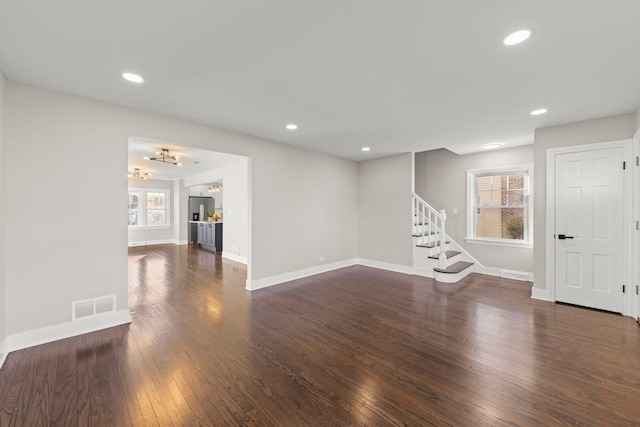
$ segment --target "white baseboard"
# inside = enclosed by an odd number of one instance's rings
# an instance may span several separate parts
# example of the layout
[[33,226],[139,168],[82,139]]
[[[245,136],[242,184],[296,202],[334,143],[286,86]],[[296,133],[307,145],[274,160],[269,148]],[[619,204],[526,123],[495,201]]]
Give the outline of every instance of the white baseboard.
[[242,256],[222,251],[222,258],[225,258],[234,261],[244,264],[248,264],[248,260],[247,257]]
[[93,316],[78,319],[74,321],[55,325],[11,335],[6,338],[7,343],[8,353],[14,351],[63,339],[108,328],[132,322],[129,309],[119,311],[100,314]]
[[187,244],[187,241],[183,241],[186,243],[179,243],[179,241],[175,239],[161,239],[163,240],[143,241],[128,242],[128,246],[130,247],[143,246],[158,245],[165,244]]
[[411,275],[415,272],[413,266],[407,266],[390,263],[373,260],[365,259],[361,259],[359,258],[356,260],[358,265],[360,265],[401,273]]
[[490,267],[482,267],[478,272],[483,274],[495,276],[514,280],[525,281],[533,282],[533,273],[529,272],[516,271]]
[[177,240],[175,244],[180,245],[187,245],[189,243],[188,240]]
[[6,359],[9,352],[8,349],[8,341],[5,337],[0,344],[0,367],[1,369]]
[[549,299],[547,296],[547,290],[533,287],[532,288],[531,298],[545,301],[549,301]]
[[349,259],[328,264],[324,264],[296,271],[281,274],[255,280],[246,280],[246,289],[252,291],[306,277],[350,266],[357,264],[357,259]]

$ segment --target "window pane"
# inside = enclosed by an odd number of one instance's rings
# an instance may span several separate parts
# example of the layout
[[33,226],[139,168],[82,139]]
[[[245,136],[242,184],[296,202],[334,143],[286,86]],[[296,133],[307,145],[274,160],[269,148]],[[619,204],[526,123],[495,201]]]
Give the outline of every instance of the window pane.
[[157,210],[147,209],[147,226],[151,227],[152,226],[163,226],[166,224],[165,219],[165,210]]
[[524,190],[520,189],[521,190],[509,190],[508,195],[507,204],[513,206],[523,206],[524,204]]
[[131,226],[137,226],[139,225],[138,220],[138,211],[129,209],[128,214],[128,225]]
[[129,209],[138,209],[139,207],[139,193],[133,192],[129,192],[128,195],[128,205]]
[[478,208],[476,218],[476,236],[483,238],[492,238],[513,239],[520,240],[524,239],[524,208]]
[[502,212],[503,238],[507,239],[524,240],[524,208],[511,208],[509,209],[503,209]]
[[165,193],[157,193],[147,192],[147,209],[165,209]]

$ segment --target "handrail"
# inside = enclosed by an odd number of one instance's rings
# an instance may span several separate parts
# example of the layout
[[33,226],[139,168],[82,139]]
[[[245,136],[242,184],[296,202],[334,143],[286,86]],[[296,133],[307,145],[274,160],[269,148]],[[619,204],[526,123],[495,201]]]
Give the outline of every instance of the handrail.
[[[412,201],[413,223],[413,235],[419,237],[419,244],[436,243],[436,252],[439,262],[439,267],[443,267],[446,260],[446,211],[442,210],[438,211],[432,207],[418,195],[413,193]],[[435,235],[434,239],[431,238]]]

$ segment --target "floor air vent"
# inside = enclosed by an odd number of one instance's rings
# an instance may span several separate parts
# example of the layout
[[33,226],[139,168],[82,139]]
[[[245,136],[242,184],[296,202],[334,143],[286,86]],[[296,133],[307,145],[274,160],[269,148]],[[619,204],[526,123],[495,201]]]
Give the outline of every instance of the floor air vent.
[[115,312],[116,308],[116,294],[107,296],[72,302],[72,321],[79,319],[97,315],[102,313]]

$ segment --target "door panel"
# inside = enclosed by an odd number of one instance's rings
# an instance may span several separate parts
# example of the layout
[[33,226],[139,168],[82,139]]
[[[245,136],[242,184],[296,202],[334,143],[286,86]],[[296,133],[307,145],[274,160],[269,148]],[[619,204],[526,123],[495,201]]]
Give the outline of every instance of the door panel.
[[[622,313],[623,303],[622,289],[624,274],[623,267],[623,175],[622,164],[624,151],[621,147],[573,153],[559,154],[555,157],[556,197],[555,251],[556,257],[556,300],[569,303]],[[559,239],[560,235],[566,235],[566,239]]]

